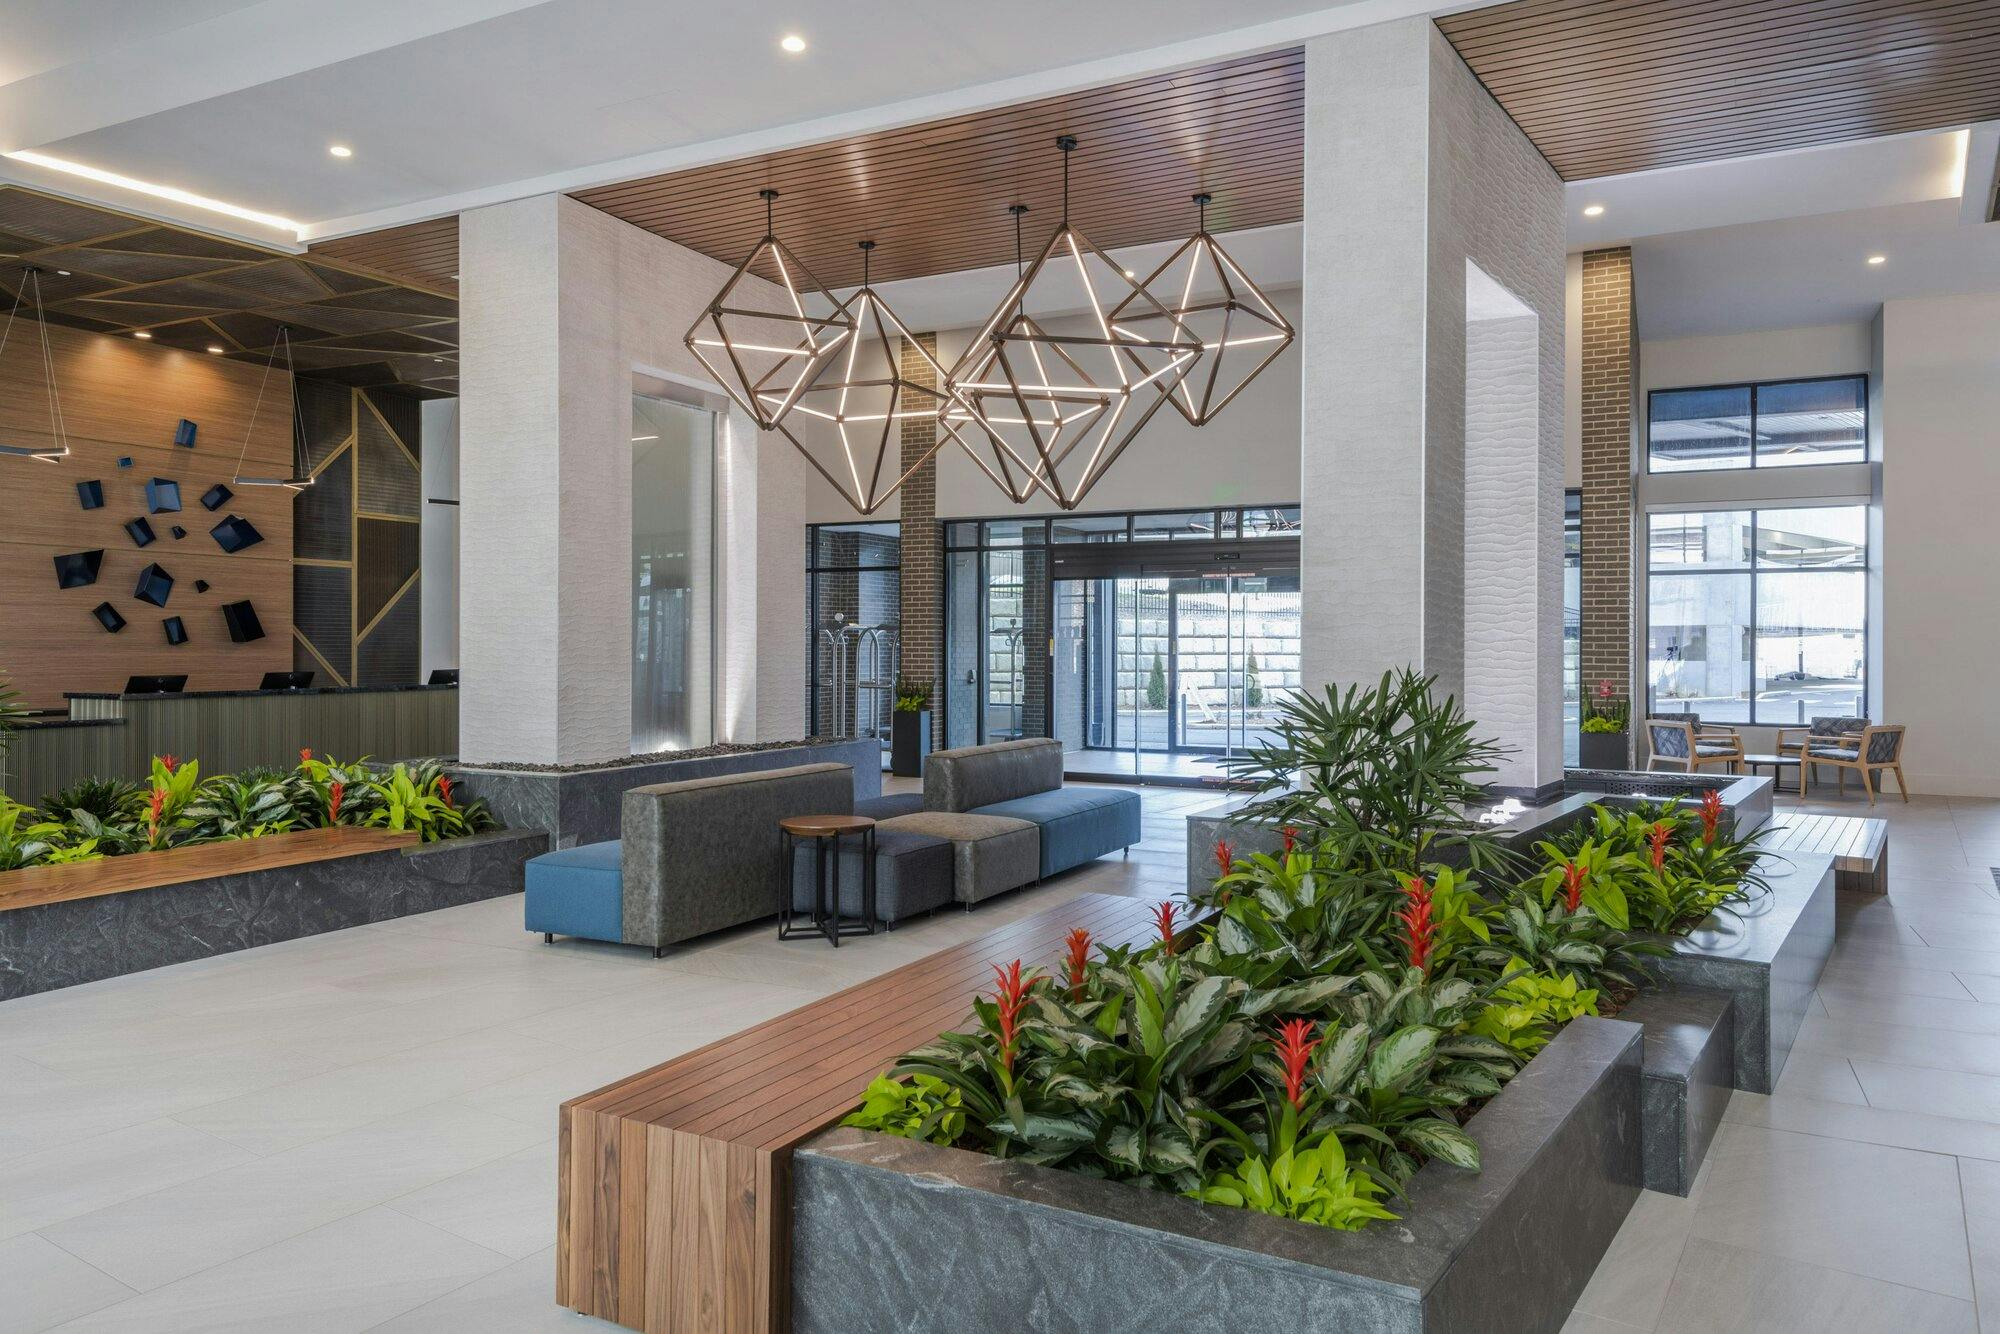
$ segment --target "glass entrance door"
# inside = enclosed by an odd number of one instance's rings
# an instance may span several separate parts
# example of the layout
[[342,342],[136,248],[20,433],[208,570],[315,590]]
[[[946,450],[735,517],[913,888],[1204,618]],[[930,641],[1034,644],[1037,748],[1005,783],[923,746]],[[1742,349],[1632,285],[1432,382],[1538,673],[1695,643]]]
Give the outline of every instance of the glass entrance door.
[[1219,776],[1224,761],[1265,737],[1274,706],[1299,684],[1299,597],[1296,576],[1261,575],[1200,577],[1122,576],[1054,581],[1054,732],[1063,742],[1069,771],[1194,780]]

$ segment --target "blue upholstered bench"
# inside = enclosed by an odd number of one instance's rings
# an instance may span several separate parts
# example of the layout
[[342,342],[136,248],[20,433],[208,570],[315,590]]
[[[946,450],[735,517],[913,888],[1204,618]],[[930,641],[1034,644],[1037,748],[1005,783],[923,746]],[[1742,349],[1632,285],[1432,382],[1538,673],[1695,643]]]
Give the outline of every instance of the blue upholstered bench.
[[975,807],[971,813],[1027,820],[1040,826],[1040,874],[1044,878],[1141,841],[1141,802],[1137,794],[1127,791],[1068,786]]
[[1063,746],[1054,738],[1028,738],[938,751],[928,756],[923,777],[926,811],[963,813],[1027,821],[1039,828],[1039,873],[1043,878],[1137,843],[1141,837],[1141,804],[1137,795],[1128,791],[1063,785]]
[[612,840],[551,851],[527,861],[525,869],[525,928],[551,939],[557,934],[612,942],[623,940],[623,895],[622,840]]

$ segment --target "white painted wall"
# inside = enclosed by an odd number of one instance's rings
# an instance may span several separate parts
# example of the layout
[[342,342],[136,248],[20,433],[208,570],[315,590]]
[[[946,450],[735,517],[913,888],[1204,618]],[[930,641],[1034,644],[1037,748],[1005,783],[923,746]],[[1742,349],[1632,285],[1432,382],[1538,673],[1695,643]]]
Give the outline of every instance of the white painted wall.
[[1639,359],[1641,393],[1654,389],[1866,372],[1872,361],[1870,322],[1862,322],[1641,341]]
[[[424,400],[421,409],[420,612],[420,679],[426,679],[433,670],[459,667],[459,508],[460,401],[454,398]],[[446,499],[452,504],[434,503]]]
[[2000,711],[1993,706],[1992,680],[2000,655],[2000,612],[1994,598],[1994,571],[2000,568],[2000,531],[1994,524],[1995,497],[2000,497],[2000,293],[1886,302],[1882,312],[1883,418],[1883,720],[1908,726],[1904,765],[1914,789],[1929,794],[2000,796]]

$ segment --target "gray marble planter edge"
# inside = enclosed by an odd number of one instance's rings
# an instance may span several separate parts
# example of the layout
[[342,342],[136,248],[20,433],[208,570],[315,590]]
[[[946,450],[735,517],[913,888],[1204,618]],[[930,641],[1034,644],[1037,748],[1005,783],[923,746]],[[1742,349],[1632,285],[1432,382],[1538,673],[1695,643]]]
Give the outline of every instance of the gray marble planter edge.
[[1485,1157],[1479,1174],[1428,1163],[1394,1207],[1401,1220],[1346,1234],[984,1155],[846,1129],[829,1130],[804,1143],[793,1157],[793,1329],[801,1334],[861,1329],[917,1331],[1022,1327],[1039,1331],[1172,1330],[1211,1334],[1326,1328],[1361,1331],[1558,1330],[1637,1195],[1641,1178],[1640,1027],[1620,1020],[1575,1020],[1468,1124]]

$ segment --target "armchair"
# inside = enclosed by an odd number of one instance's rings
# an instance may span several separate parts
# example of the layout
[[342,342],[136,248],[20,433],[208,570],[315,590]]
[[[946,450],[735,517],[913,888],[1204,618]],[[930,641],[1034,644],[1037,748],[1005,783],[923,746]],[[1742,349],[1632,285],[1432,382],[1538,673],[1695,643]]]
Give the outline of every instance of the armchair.
[[1815,761],[1807,759],[1805,752],[1808,746],[1832,745],[1845,747],[1852,744],[1869,725],[1866,718],[1836,715],[1811,717],[1809,727],[1780,727],[1776,733],[1776,752],[1780,757],[1795,756],[1799,759],[1799,794],[1802,798],[1808,792],[1811,770]]
[[1705,767],[1727,766],[1730,772],[1738,772],[1745,753],[1741,737],[1734,727],[1717,724],[1703,724],[1695,714],[1648,718],[1645,723],[1649,744],[1648,770],[1656,769],[1663,763],[1680,765],[1687,772],[1694,773]]
[[1808,737],[1801,764],[1826,765],[1836,768],[1838,791],[1844,792],[1845,773],[1851,769],[1858,773],[1871,805],[1875,804],[1876,790],[1881,784],[1874,778],[1875,772],[1886,769],[1894,773],[1904,802],[1910,799],[1899,757],[1905,729],[1902,725],[1864,725],[1857,733],[1816,740]]

